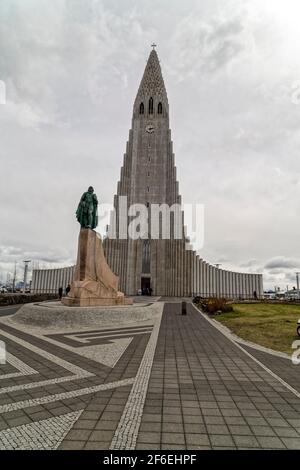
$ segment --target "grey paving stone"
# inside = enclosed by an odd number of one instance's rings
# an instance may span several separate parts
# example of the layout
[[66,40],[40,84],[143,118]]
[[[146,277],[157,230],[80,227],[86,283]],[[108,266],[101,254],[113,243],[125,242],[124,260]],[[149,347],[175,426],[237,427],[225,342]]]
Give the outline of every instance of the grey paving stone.
[[[110,411],[108,412],[104,411],[101,415],[101,419],[105,420],[106,421],[119,421],[120,418],[122,414],[121,412],[114,412]],[[93,416],[95,416],[94,414]]]
[[184,429],[183,424],[182,422],[178,423],[163,422],[162,425],[162,432],[169,433],[169,432],[180,433],[184,434]]
[[105,442],[101,441],[89,441],[85,443],[83,444],[85,444],[83,448],[85,450],[104,450],[109,449],[110,441]]
[[61,450],[80,450],[84,448],[85,446],[85,442],[86,441],[64,440],[60,447]]
[[74,424],[73,429],[91,430],[95,428],[97,421],[95,420],[90,420],[80,419]]
[[224,419],[223,417],[215,416],[204,416],[204,422],[207,424],[219,424],[224,425],[226,424]]
[[185,450],[186,448],[187,447],[183,444],[162,444],[161,447],[162,450]]
[[227,425],[237,425],[246,426],[247,424],[246,420],[242,417],[224,417],[224,419]]
[[198,434],[202,434],[206,433],[206,429],[205,425],[201,424],[189,423],[185,423],[184,426],[184,432],[187,434],[195,433]]
[[238,435],[242,436],[244,435],[248,436],[253,434],[249,426],[241,425],[229,425],[228,427],[231,434],[234,435]]
[[118,421],[105,421],[101,419],[97,422],[97,423],[94,429],[97,430],[111,430],[115,431],[118,425]]
[[266,418],[269,424],[273,427],[289,427],[289,423],[285,420],[281,418]]
[[224,435],[229,434],[229,430],[227,426],[225,425],[208,425],[210,424],[206,425],[207,429],[207,432],[210,434],[220,435],[222,434]]
[[299,427],[300,429],[300,418],[294,418],[292,419],[288,419],[287,422],[294,427]]
[[[161,423],[149,422],[145,422],[147,423],[142,422],[140,427],[140,431],[145,432],[143,431],[150,432],[160,432],[161,430]],[[172,425],[171,427],[173,427]],[[165,424],[166,426],[166,423]]]
[[280,437],[293,437],[300,438],[300,432],[295,429],[290,428],[286,427],[274,427],[273,429],[276,434]]
[[252,436],[233,436],[233,438],[237,447],[240,448],[246,448],[244,449],[251,448],[260,448],[260,446],[256,438]]
[[282,440],[284,444],[287,448],[288,449],[300,450],[300,438],[292,438],[282,437],[281,440]]
[[102,430],[94,430],[90,433],[89,438],[90,442],[91,441],[110,442],[113,436],[113,431],[111,430],[104,430],[100,429]]
[[161,440],[162,444],[176,444],[185,445],[185,437],[184,433],[183,433],[164,432],[163,431]]
[[183,407],[182,410],[182,414],[185,415],[202,416],[202,412],[201,412],[200,408],[191,408]]
[[[203,416],[217,416],[221,417],[223,413],[224,417],[225,415],[223,412],[224,411],[229,411],[231,413],[234,411],[230,410],[222,410],[222,413],[221,412],[219,409],[208,408],[206,409],[202,409],[202,412]],[[229,415],[231,415],[230,413]]]
[[69,431],[68,436],[68,440],[73,441],[87,441],[92,432],[91,430],[75,429],[73,429]]
[[241,417],[242,415],[240,411],[235,409],[222,409],[221,412],[224,417]]
[[251,429],[254,435],[255,434],[257,436],[276,436],[275,432],[273,431],[276,429],[269,426],[251,426]]
[[[187,449],[190,450],[210,450],[213,448],[210,446],[202,446],[191,445],[187,446]],[[224,449],[223,447],[222,450]]]
[[188,415],[184,415],[183,418],[184,423],[186,423],[203,424],[204,422],[202,417],[200,416]]
[[[172,415],[168,414],[170,415],[163,415],[162,417],[162,421],[165,423],[182,423],[184,417],[185,420],[185,415],[183,418],[182,415]],[[202,420],[199,417],[197,421]]]
[[185,437],[186,437],[186,444],[188,449],[190,449],[192,445],[193,446],[198,446],[195,448],[206,446],[210,447],[210,442],[208,437],[207,434],[194,434],[196,433],[189,434],[187,433]]
[[248,425],[252,426],[268,426],[269,423],[263,418],[262,417],[258,418],[254,417],[248,417],[243,419],[247,420],[246,421]]
[[8,427],[12,427],[11,428],[20,426],[28,424],[32,422],[32,419],[28,416],[22,416],[24,417],[15,418],[7,420],[7,424],[4,429]]
[[231,436],[223,435],[209,435],[209,438],[213,447],[224,448],[222,447],[231,448],[235,448],[235,444]]
[[138,437],[138,442],[141,443],[147,443],[156,444],[161,442],[161,435],[160,433],[146,432],[139,432]]
[[285,447],[282,441],[277,437],[269,437],[263,436],[265,437],[257,436],[257,440],[258,440],[260,444],[263,449],[284,449]]
[[[162,420],[162,415],[160,414],[150,414],[144,413],[142,418],[143,422],[161,422]],[[165,416],[164,417],[165,419]]]

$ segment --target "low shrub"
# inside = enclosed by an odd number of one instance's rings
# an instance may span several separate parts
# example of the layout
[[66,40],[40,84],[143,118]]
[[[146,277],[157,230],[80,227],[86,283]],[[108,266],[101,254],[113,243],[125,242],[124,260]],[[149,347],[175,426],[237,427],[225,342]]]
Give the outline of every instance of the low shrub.
[[227,303],[222,307],[222,313],[228,313],[233,312],[233,306]]
[[233,311],[233,309],[232,305],[228,304],[226,299],[224,298],[212,298],[204,299],[200,297],[195,297],[193,301],[205,312],[212,315],[220,313],[228,313]]
[[55,294],[28,294],[17,293],[13,294],[0,294],[0,306],[21,304],[35,302],[40,302],[48,300],[56,299],[58,296]]

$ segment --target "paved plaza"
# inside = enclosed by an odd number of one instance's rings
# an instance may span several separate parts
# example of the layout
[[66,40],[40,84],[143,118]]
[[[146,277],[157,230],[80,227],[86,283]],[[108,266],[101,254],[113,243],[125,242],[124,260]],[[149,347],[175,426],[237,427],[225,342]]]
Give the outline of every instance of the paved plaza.
[[300,366],[293,365],[290,359],[276,356],[234,341],[189,303],[186,317],[182,316],[179,299],[141,299],[132,306],[88,309],[67,309],[54,302],[23,306],[14,314],[0,317],[0,340],[5,342],[7,350],[7,363],[0,366],[0,449],[225,449],[300,449]]

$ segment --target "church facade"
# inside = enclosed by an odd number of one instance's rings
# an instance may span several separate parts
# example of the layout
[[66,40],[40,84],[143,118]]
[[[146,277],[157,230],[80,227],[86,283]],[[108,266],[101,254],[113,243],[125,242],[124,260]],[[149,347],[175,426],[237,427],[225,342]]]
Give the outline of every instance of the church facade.
[[[129,135],[114,203],[116,218],[114,222],[115,233],[113,238],[108,234],[104,241],[104,248],[108,263],[113,271],[120,277],[120,290],[129,295],[136,295],[139,290],[146,291],[150,289],[155,296],[187,296],[198,295],[209,296],[244,297],[263,296],[262,274],[239,273],[223,270],[206,262],[189,246],[183,224],[182,238],[178,239],[175,235],[175,222],[171,212],[170,221],[170,237],[166,239],[162,237],[153,239],[151,235],[151,206],[156,205],[181,206],[181,198],[177,179],[169,119],[169,103],[157,53],[152,49],[137,94],[133,108],[132,125]],[[150,228],[148,233],[143,233],[139,239],[124,238],[120,225],[120,202],[125,200],[127,212],[132,205],[141,205],[149,210],[148,217]],[[129,215],[125,221],[125,229],[130,223]],[[182,222],[185,214],[181,210]]]

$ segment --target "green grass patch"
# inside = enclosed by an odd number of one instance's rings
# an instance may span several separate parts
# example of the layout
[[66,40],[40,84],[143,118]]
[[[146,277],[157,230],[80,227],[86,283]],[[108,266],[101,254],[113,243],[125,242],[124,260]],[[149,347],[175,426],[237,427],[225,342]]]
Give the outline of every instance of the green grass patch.
[[233,304],[234,311],[230,313],[224,313],[213,317],[219,321],[240,337],[244,339],[272,349],[290,354],[293,353],[292,344],[295,340],[300,339],[297,333],[297,322],[300,317],[300,305],[274,304],[258,303],[260,304]]

